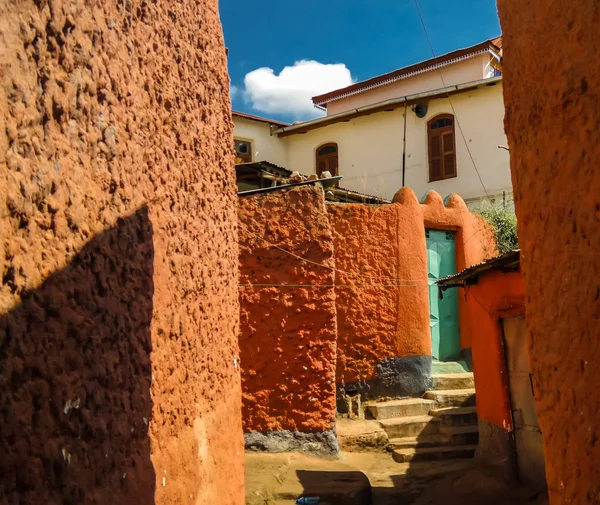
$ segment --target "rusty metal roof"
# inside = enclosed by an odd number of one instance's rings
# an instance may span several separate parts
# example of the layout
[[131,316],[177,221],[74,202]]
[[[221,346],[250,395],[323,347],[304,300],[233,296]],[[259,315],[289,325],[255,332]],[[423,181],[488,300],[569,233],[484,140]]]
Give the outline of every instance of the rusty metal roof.
[[[238,164],[235,165],[236,171],[237,182],[250,181],[261,178],[260,173],[270,174],[276,178],[287,179],[294,173],[285,168],[279,166],[267,161],[257,161]],[[330,178],[330,182],[320,182],[327,187],[326,194],[326,199],[335,203],[353,203],[376,204],[390,204],[391,201],[372,195],[365,194],[355,191],[340,187],[332,186],[343,177],[338,177]],[[265,191],[250,190],[237,193],[242,196],[264,192],[275,191],[279,188],[290,187],[296,185],[307,183],[323,181],[327,181],[329,179],[322,179],[314,181],[305,181],[302,183],[296,183],[276,186]]]
[[448,276],[437,281],[436,284],[441,288],[445,288],[463,286],[476,283],[478,277],[485,273],[493,271],[510,272],[519,270],[520,264],[520,250],[517,249],[470,267],[456,274]]
[[232,111],[232,116],[256,121],[263,122],[282,127],[289,126],[291,124],[283,122],[269,119],[249,114],[237,111]]
[[371,78],[367,80],[358,82],[346,87],[313,97],[312,100],[315,105],[326,108],[327,103],[331,101],[363,92],[389,83],[409,75],[429,70],[431,68],[461,59],[484,51],[491,50],[501,51],[502,45],[502,37],[500,36],[463,49],[456,50],[446,54],[439,56],[384,74]]

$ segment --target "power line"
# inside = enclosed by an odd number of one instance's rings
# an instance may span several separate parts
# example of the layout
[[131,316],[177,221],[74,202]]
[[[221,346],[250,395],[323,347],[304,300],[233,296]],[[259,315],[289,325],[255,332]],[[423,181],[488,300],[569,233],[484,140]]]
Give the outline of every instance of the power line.
[[[468,153],[476,172],[487,198],[491,203],[491,199],[485,186],[473,156],[467,142],[457,114],[453,104],[450,98],[450,94],[447,92],[447,97],[455,118],[462,138]],[[434,58],[437,58],[430,39],[418,2],[418,0],[413,0],[426,38],[431,52]],[[444,80],[441,67],[438,68],[443,87],[447,87]]]
[[385,288],[408,287],[425,287],[425,284],[356,284],[352,285],[348,284],[288,284],[266,283],[240,283],[239,287],[291,287],[295,288],[306,287],[345,288],[369,288],[380,287]]
[[403,279],[381,276],[372,276],[344,271],[327,265],[310,260],[281,247],[253,232],[239,222],[239,227],[248,233],[263,241],[273,247],[295,258],[313,265],[333,271],[349,277],[391,281],[399,283],[411,283],[409,285],[428,285],[428,280]]

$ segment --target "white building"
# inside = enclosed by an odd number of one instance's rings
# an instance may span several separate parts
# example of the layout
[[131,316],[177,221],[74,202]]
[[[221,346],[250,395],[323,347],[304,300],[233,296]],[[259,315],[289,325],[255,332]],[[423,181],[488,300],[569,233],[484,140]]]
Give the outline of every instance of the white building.
[[304,174],[317,173],[326,170],[343,177],[340,185],[349,189],[390,199],[402,185],[410,186],[419,197],[434,189],[443,196],[456,192],[468,201],[476,201],[488,194],[493,197],[512,192],[508,151],[498,147],[506,145],[501,69],[502,39],[498,38],[383,75],[313,98],[314,105],[328,112],[325,117],[291,125],[234,112],[236,148],[240,155],[238,161],[266,161]]

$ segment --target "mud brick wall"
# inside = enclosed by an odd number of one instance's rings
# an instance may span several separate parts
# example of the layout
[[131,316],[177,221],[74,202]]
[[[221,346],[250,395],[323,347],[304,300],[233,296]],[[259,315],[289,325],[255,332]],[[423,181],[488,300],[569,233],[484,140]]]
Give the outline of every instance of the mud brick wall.
[[[243,418],[247,447],[275,451],[305,449],[323,452],[337,452],[337,443],[333,431],[335,420],[335,359],[337,330],[334,282],[334,257],[333,240],[321,186],[306,186],[262,195],[241,198],[239,206],[241,332],[240,337],[243,389]],[[287,251],[308,260],[304,261],[287,253]]]
[[[453,195],[446,206],[438,194],[432,191],[420,205],[412,189],[404,188],[394,197],[395,205],[377,206],[335,204],[327,206],[333,231],[337,272],[336,283],[336,301],[338,320],[338,336],[336,374],[338,410],[345,411],[344,396],[347,392],[359,392],[364,399],[421,395],[431,384],[431,339],[430,332],[425,228],[456,231],[457,270],[479,262],[495,253],[495,243],[491,232],[478,216],[471,214],[460,197]],[[459,301],[461,341],[463,349],[471,346],[471,326],[463,302]]]
[[544,441],[547,479],[551,503],[597,503],[600,490],[600,439],[599,411],[600,341],[597,336],[600,323],[600,264],[597,259],[600,243],[600,179],[598,168],[600,157],[599,127],[600,107],[600,42],[596,33],[600,20],[600,5],[594,0],[578,1],[558,0],[549,5],[543,0],[531,0],[517,4],[508,0],[500,0],[499,10],[504,36],[504,83],[506,112],[505,125],[509,142],[516,211],[518,219],[527,309],[527,324],[539,421]]
[[5,503],[75,504],[204,503],[238,504],[243,502],[243,446],[238,352],[237,221],[226,60],[216,2],[116,0],[93,2],[58,0],[0,0],[0,343],[0,502]]

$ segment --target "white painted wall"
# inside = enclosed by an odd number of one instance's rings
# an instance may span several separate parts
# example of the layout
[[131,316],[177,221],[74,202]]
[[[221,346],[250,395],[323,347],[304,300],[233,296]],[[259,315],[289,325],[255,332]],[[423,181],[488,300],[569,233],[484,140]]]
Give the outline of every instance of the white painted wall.
[[233,115],[234,129],[234,138],[252,142],[253,156],[251,161],[268,161],[274,164],[286,168],[287,158],[286,144],[279,139],[276,135],[271,135],[269,123],[246,119]]
[[[401,186],[402,164],[403,108],[389,112],[381,112],[280,139],[287,147],[287,161],[284,167],[306,174],[315,173],[315,151],[320,145],[330,142],[337,142],[339,152],[339,174],[343,176],[342,187],[390,199]],[[473,91],[452,95],[451,101],[471,152],[488,193],[492,195],[512,190],[508,151],[496,147],[507,143],[503,125],[504,109],[501,82],[493,86],[483,86]],[[407,154],[406,185],[412,188],[419,198],[431,190],[435,190],[444,197],[454,192],[466,199],[480,198],[485,194],[457,125],[456,130],[457,178],[429,183],[428,175],[427,121],[438,114],[454,112],[447,97],[429,101],[428,115],[422,119],[417,118],[409,107],[407,125]]]
[[[465,199],[471,199],[484,196],[484,186],[490,196],[500,194],[504,191],[512,191],[512,185],[509,162],[509,153],[503,149],[498,149],[498,145],[508,145],[504,129],[504,107],[501,82],[493,86],[483,86],[476,90],[451,96],[451,100],[455,113],[464,135],[464,140],[457,123],[455,127],[457,156],[457,178],[428,182],[428,164],[427,123],[432,117],[442,113],[454,113],[448,98],[430,101],[427,117],[420,119],[410,112],[407,127],[412,136],[407,141],[407,167],[406,184],[413,188],[419,197],[429,190],[435,190],[444,197],[452,193],[457,193]],[[482,184],[469,154],[469,149],[483,182]]]
[[454,64],[424,73],[342,99],[330,102],[327,106],[327,112],[328,116],[391,99],[435,90],[454,85],[481,80],[488,76],[491,58],[491,54],[485,53]]
[[383,112],[367,116],[309,131],[305,134],[299,134],[282,138],[288,145],[288,168],[303,173],[315,173],[316,149],[324,143],[333,142],[338,144],[339,175],[343,176],[340,186],[364,193],[389,198],[401,187],[402,149],[403,124],[401,108],[390,112]]

